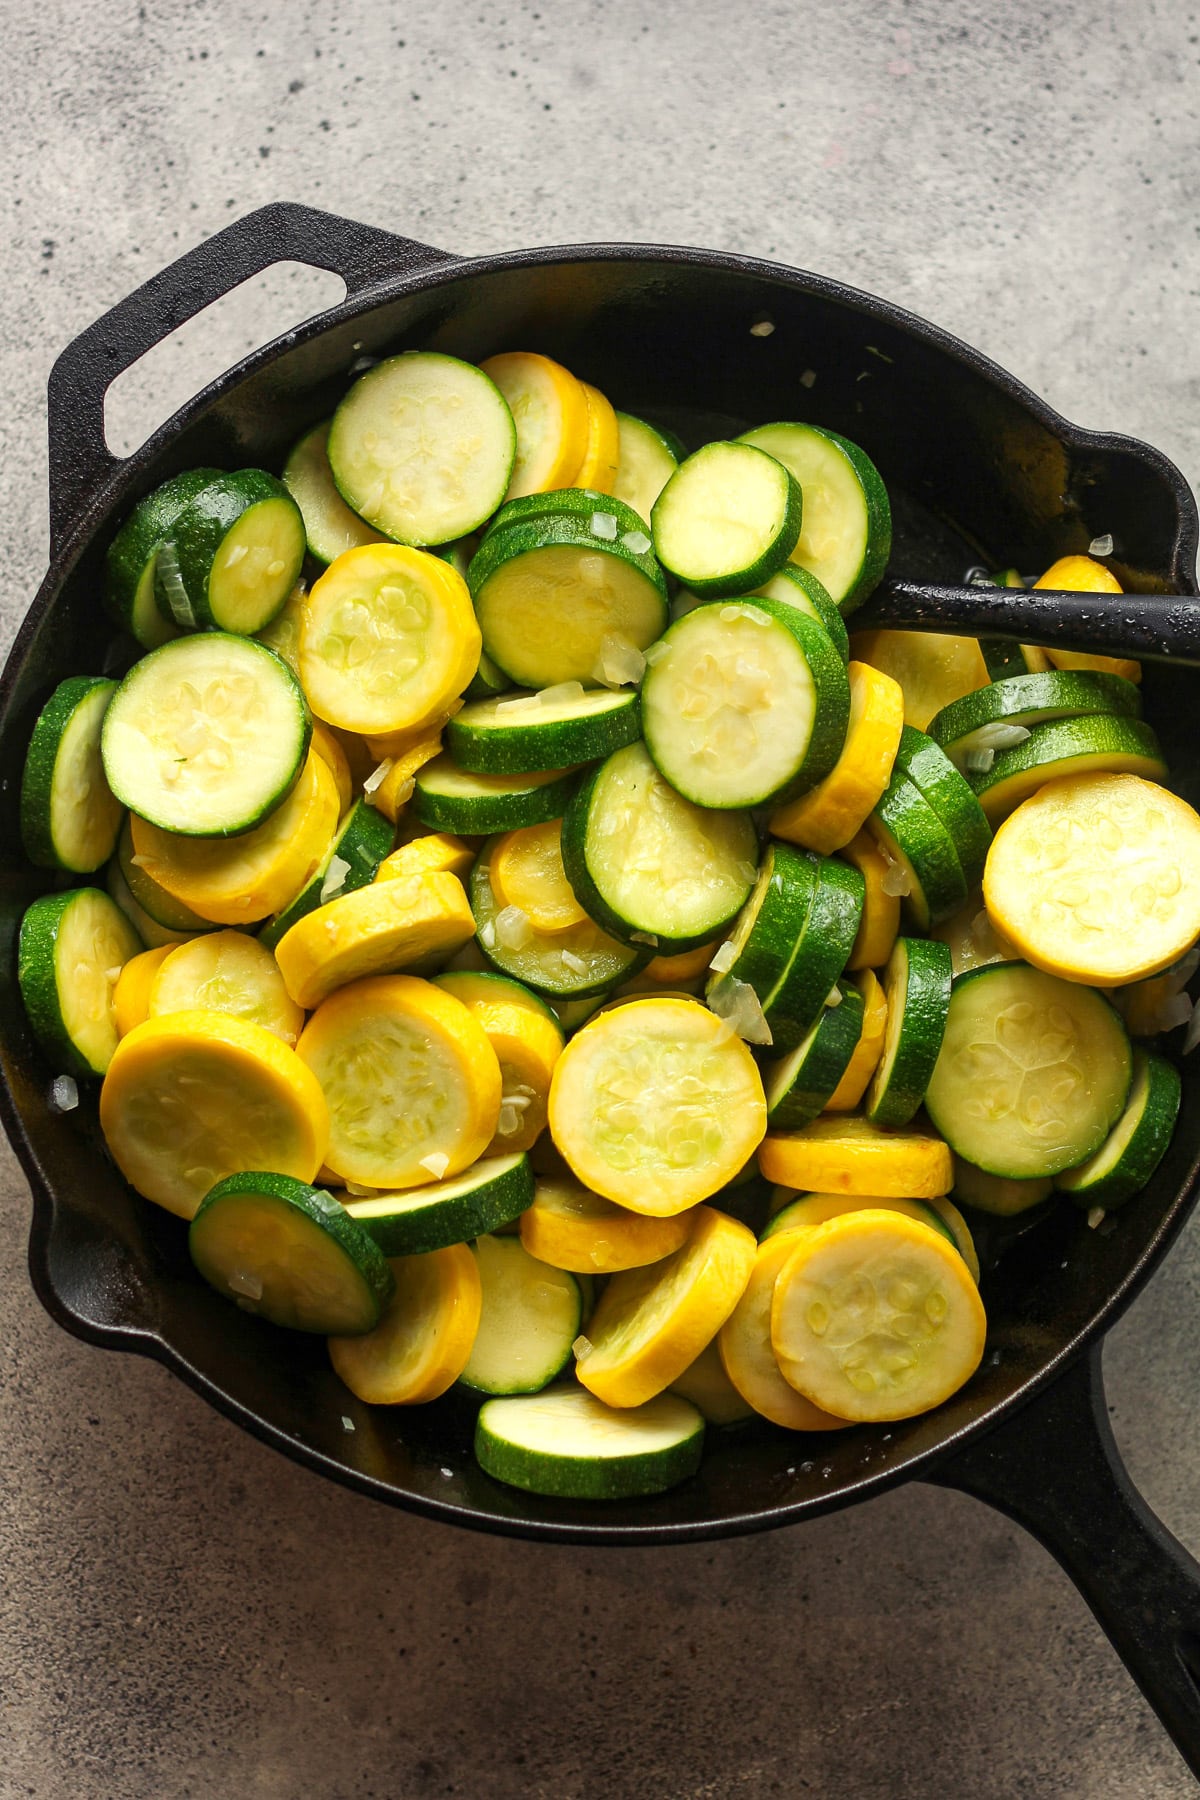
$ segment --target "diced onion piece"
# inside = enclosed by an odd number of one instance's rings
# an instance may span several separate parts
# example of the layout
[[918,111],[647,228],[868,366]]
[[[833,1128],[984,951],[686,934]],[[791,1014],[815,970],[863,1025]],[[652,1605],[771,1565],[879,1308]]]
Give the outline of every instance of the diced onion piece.
[[606,686],[614,688],[640,683],[646,667],[645,657],[632,641],[619,633],[610,631],[603,635],[599,655],[593,673],[596,679]]
[[891,897],[904,897],[912,892],[912,877],[908,868],[889,856],[885,850],[884,854],[888,865],[881,879],[880,884],[883,893]]
[[658,940],[656,935],[638,930],[630,933],[630,941],[657,948]]
[[1094,1206],[1087,1212],[1087,1224],[1090,1229],[1097,1229],[1103,1221],[1106,1215],[1105,1208],[1098,1206]]
[[973,774],[985,774],[991,771],[995,758],[995,749],[990,748],[978,748],[968,751],[964,760],[967,771]]
[[585,691],[582,682],[575,680],[567,680],[538,691],[535,697],[539,705],[549,707],[581,699]]
[[591,535],[605,541],[614,541],[618,534],[618,521],[615,515],[605,512],[597,512],[592,515],[590,523]]
[[249,1271],[235,1269],[227,1276],[227,1286],[236,1294],[252,1301],[261,1300],[263,1292],[263,1283],[260,1277]]
[[75,1109],[79,1103],[78,1085],[70,1075],[60,1075],[54,1079],[51,1089],[51,1104],[57,1111],[64,1112]]
[[652,539],[640,530],[635,530],[624,533],[621,540],[623,545],[635,554],[643,554],[650,550]]
[[574,974],[581,976],[587,973],[587,964],[582,958],[569,950],[564,949],[561,953],[561,959],[564,967]]
[[1114,546],[1114,541],[1111,533],[1104,533],[1092,539],[1089,545],[1089,554],[1098,557],[1108,556],[1112,554]]
[[578,1361],[584,1361],[592,1352],[594,1347],[590,1339],[584,1334],[580,1334],[572,1345],[572,1349]]
[[737,950],[732,940],[725,940],[714,954],[709,965],[710,970],[717,974],[726,973],[733,965],[737,958]]
[[661,639],[649,645],[643,654],[647,667],[652,666],[666,654],[670,647]]
[[1200,1000],[1197,1000],[1192,1010],[1190,1023],[1183,1044],[1183,1054],[1190,1054],[1200,1043]]
[[1029,728],[1013,723],[1002,721],[995,721],[979,728],[972,735],[972,744],[976,749],[998,751],[1013,748],[1028,739],[1031,734]]
[[363,786],[364,794],[369,795],[375,793],[387,777],[394,763],[394,758],[386,758],[364,779]]
[[767,1045],[773,1042],[772,1034],[755,991],[751,985],[735,977],[730,977],[716,984],[708,1001],[710,1008],[731,1026],[734,1032],[746,1042]]
[[444,1152],[432,1152],[420,1159],[420,1166],[426,1169],[434,1180],[440,1181],[444,1176],[449,1165],[450,1157]]
[[498,713],[519,713],[536,711],[542,704],[542,697],[539,692],[522,694],[514,698],[498,700],[496,709]]
[[349,862],[335,854],[331,859],[325,876],[322,883],[320,898],[323,905],[336,895],[340,894],[344,887],[346,878],[352,868]]
[[518,952],[529,944],[534,933],[528,916],[520,907],[511,905],[503,908],[496,914],[494,922],[498,941],[504,947]]
[[843,997],[839,987],[835,984],[830,990],[824,1002],[825,1007],[831,1009],[836,1007],[842,1003]]

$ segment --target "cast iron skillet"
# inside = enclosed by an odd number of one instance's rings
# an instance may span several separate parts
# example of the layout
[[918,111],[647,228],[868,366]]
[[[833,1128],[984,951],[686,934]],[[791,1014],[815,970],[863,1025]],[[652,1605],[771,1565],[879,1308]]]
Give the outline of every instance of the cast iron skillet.
[[[958,1488],[994,1504],[1034,1532],[1070,1573],[1191,1766],[1200,1771],[1200,1569],[1133,1491],[1106,1423],[1100,1341],[1166,1252],[1188,1213],[1200,1174],[1200,1059],[1185,1066],[1183,1113],[1173,1146],[1153,1182],[1105,1236],[1064,1205],[1014,1240],[983,1282],[990,1327],[983,1367],[966,1389],[930,1416],[808,1440],[767,1427],[712,1433],[699,1477],[656,1500],[615,1507],[543,1500],[491,1482],[470,1456],[473,1409],[453,1396],[428,1409],[369,1410],[350,1398],[328,1367],[323,1346],[276,1332],[230,1307],[192,1275],[179,1222],[130,1194],[102,1151],[91,1093],[67,1122],[49,1110],[51,1070],[32,1048],[14,981],[15,926],[44,879],[22,866],[16,820],[17,779],[33,717],[59,678],[103,667],[111,633],[98,605],[100,558],[116,522],[140,496],[174,472],[199,463],[279,465],[294,437],[333,408],[358,357],[421,343],[476,358],[505,346],[537,347],[560,357],[623,406],[671,425],[693,444],[767,418],[808,417],[860,439],[880,466],[898,514],[893,575],[950,582],[978,560],[1035,570],[1111,531],[1122,585],[1147,594],[1196,594],[1197,515],[1182,475],[1158,452],[1138,442],[1077,429],[978,353],[900,309],[822,278],[744,257],[673,248],[587,245],[466,260],[308,208],[278,203],[239,221],[172,265],[82,334],[55,363],[49,386],[52,563],[0,681],[0,922],[0,1110],[33,1190],[30,1272],[41,1302],[66,1329],[93,1343],[153,1355],[256,1436],[349,1487],[452,1524],[565,1542],[661,1544],[758,1531],[847,1505],[912,1476]],[[346,301],[243,361],[190,402],[135,455],[120,463],[105,449],[102,402],[109,383],[172,329],[253,274],[284,258],[335,271],[347,282]],[[1200,747],[1190,733],[1195,677],[1158,665],[1147,669],[1146,702],[1182,793],[1200,800]]]

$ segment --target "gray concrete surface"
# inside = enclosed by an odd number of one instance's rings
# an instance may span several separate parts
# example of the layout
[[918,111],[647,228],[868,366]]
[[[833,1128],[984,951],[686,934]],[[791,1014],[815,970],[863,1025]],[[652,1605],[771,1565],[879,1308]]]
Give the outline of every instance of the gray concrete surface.
[[[54,353],[101,310],[203,235],[271,197],[301,198],[462,250],[606,237],[687,242],[767,253],[893,296],[977,342],[1079,420],[1145,436],[1200,473],[1195,165],[1199,20],[1186,4],[955,0],[801,0],[801,4],[519,4],[186,0],[0,0],[6,282],[0,317],[0,483],[7,546],[0,577],[6,644],[45,564],[43,382]],[[0,1188],[0,1800],[409,1800],[450,1793],[481,1800],[798,1795],[907,1800],[939,1792],[976,1799],[1181,1800],[1194,1785],[1072,1588],[1033,1542],[968,1499],[916,1487],[783,1536],[655,1554],[574,1552],[471,1537],[384,1510],[323,1483],[242,1436],[154,1366],[81,1347],[42,1316],[24,1274],[27,1190],[6,1154]],[[1133,1473],[1171,1528],[1200,1549],[1200,1433],[1196,1433],[1200,1228],[1194,1227],[1113,1338],[1107,1358],[1116,1428]],[[286,276],[187,335],[126,385],[112,416],[118,443],[130,443],[300,296]]]

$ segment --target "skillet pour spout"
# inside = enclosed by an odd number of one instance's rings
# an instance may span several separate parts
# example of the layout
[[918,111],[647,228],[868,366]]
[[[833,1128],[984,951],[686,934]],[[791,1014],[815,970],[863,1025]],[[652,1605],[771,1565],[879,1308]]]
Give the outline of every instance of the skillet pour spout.
[[[952,615],[958,629],[1070,643],[1067,602],[1088,602],[1087,643],[1147,657],[1145,685],[1177,789],[1200,801],[1200,746],[1189,726],[1196,703],[1196,510],[1182,474],[1150,445],[1074,427],[978,352],[902,309],[824,278],[748,257],[676,247],[587,245],[466,258],[302,206],[278,202],[237,221],[182,257],[81,334],[56,361],[49,384],[51,562],[0,679],[0,911],[10,952],[0,969],[0,1110],[33,1192],[30,1275],[47,1310],[68,1330],[98,1345],[152,1355],[247,1430],[315,1471],[396,1506],[478,1530],[570,1542],[651,1546],[760,1531],[849,1505],[910,1477],[961,1487],[1007,1512],[1042,1539],[1072,1575],[1193,1769],[1200,1773],[1200,1701],[1192,1675],[1200,1629],[1200,1569],[1149,1513],[1120,1466],[1102,1405],[1099,1343],[1167,1251],[1189,1212],[1200,1173],[1200,1061],[1184,1066],[1180,1129],[1154,1179],[1105,1236],[1065,1206],[1016,1238],[984,1271],[990,1341],[978,1376],[938,1411],[891,1427],[833,1434],[810,1461],[795,1438],[769,1426],[714,1432],[699,1476],[661,1497],[611,1506],[538,1497],[491,1482],[470,1455],[475,1407],[462,1395],[394,1416],[349,1399],[318,1345],[295,1340],[228,1306],[193,1275],[180,1222],[131,1194],[104,1152],[91,1091],[67,1121],[50,1106],[51,1071],[34,1050],[17,991],[11,949],[22,910],[45,884],[19,857],[16,774],[44,698],[64,676],[107,666],[110,632],[96,604],[105,546],[132,504],[172,474],[200,464],[278,468],[299,434],[331,413],[359,359],[426,345],[476,360],[504,348],[535,347],[561,359],[626,409],[672,428],[691,446],[779,417],[810,419],[864,444],[892,493],[895,529],[890,580],[874,604],[876,621],[933,629],[934,590],[956,590],[971,563],[1039,569],[1109,533],[1125,598],[1104,612],[1118,633],[1141,618],[1146,635],[1104,637],[1095,596],[1042,595],[1036,632],[1019,612],[1034,596],[974,590],[977,610]],[[115,376],[202,308],[278,260],[298,260],[342,275],[345,301],[249,356],[197,395],[124,462],[110,455],[103,434],[104,393]]]

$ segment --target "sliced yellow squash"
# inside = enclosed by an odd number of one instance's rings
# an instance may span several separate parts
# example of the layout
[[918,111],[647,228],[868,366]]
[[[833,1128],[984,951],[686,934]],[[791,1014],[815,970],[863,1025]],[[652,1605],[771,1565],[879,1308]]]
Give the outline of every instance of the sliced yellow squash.
[[941,1403],[960,1388],[977,1369],[984,1349],[986,1319],[978,1290],[961,1257],[937,1230],[893,1211],[866,1209],[852,1212],[799,1234],[777,1277],[771,1308],[771,1339],[779,1367],[788,1383],[815,1405],[849,1420],[879,1422],[914,1416]]
[[594,1274],[607,1274],[655,1263],[676,1251],[689,1237],[691,1213],[662,1218],[636,1214],[596,1194],[568,1176],[560,1178],[543,1178],[537,1181],[533,1203],[519,1218],[522,1245],[536,1258],[564,1270]]
[[843,1429],[848,1421],[828,1413],[797,1392],[781,1374],[771,1341],[771,1310],[776,1279],[802,1233],[781,1231],[758,1246],[747,1287],[716,1339],[724,1371],[737,1392],[754,1411],[786,1429],[812,1431]]
[[856,633],[850,640],[851,656],[890,675],[903,689],[905,723],[924,731],[935,714],[952,701],[989,683],[988,672],[977,639],[943,634],[880,630]]
[[747,1046],[707,1008],[692,999],[640,998],[597,1014],[571,1039],[556,1066],[550,1092],[549,1119],[554,1142],[582,1184],[637,1212],[659,1216],[678,1213],[715,1193],[739,1171],[763,1136],[766,1114],[761,1078]]
[[131,820],[134,849],[147,874],[177,900],[209,920],[228,925],[251,924],[283,909],[311,878],[330,848],[338,820],[338,794],[334,776],[318,753],[310,752],[301,775],[285,801],[260,825],[240,836],[220,839],[179,836],[135,817]]
[[852,1112],[859,1104],[881,1058],[885,1041],[888,1009],[885,991],[871,967],[862,971],[856,984],[863,996],[864,1005],[863,1022],[858,1042],[839,1083],[824,1110],[830,1113]]
[[462,883],[453,874],[435,873],[372,884],[332,900],[296,921],[279,942],[274,953],[289,993],[298,1006],[312,1008],[339,987],[368,976],[386,974],[447,957],[474,935],[474,920]]
[[777,809],[770,815],[769,828],[774,835],[826,855],[843,848],[860,832],[889,784],[905,718],[905,698],[899,683],[890,675],[866,662],[849,663],[850,711],[845,741],[839,758],[830,774],[807,793]]
[[606,1404],[619,1407],[635,1406],[663,1390],[679,1377],[722,1326],[741,1297],[751,1273],[756,1252],[755,1238],[746,1226],[711,1207],[700,1206],[690,1215],[687,1241],[663,1262],[613,1275],[588,1324],[585,1344],[577,1345],[579,1381]]
[[344,814],[348,809],[354,796],[354,786],[349,761],[342,743],[330,727],[314,718],[310,748],[326,763],[334,779],[338,794],[339,814]]
[[581,382],[588,409],[588,437],[584,455],[572,481],[573,486],[611,495],[616,483],[619,460],[619,427],[615,412],[607,398],[595,387]]
[[562,820],[521,828],[505,833],[492,846],[489,868],[492,891],[499,907],[514,906],[523,911],[536,931],[553,935],[583,923],[588,917],[567,880],[562,859],[561,840]]
[[766,1135],[759,1149],[759,1167],[768,1181],[799,1190],[870,1196],[874,1195],[925,1198],[945,1195],[952,1185],[953,1173],[950,1149],[942,1140],[910,1128],[892,1132],[875,1126],[859,1116],[823,1116],[795,1132]]
[[[1036,588],[1121,595],[1123,591],[1117,579],[1107,567],[1088,556],[1075,554],[1059,558],[1035,583]],[[1139,684],[1142,677],[1141,665],[1136,660],[1089,653],[1072,652],[1048,645],[1043,649],[1050,663],[1059,669],[1082,669],[1115,674]]]
[[312,1182],[324,1159],[329,1132],[329,1112],[317,1081],[296,1052],[263,1027],[227,1014],[199,1010],[149,1018],[120,1040],[100,1093],[100,1121],[109,1149],[125,1177],[140,1194],[189,1220],[210,1188],[228,1175],[247,1170],[266,1170]]
[[331,1361],[338,1376],[357,1398],[368,1404],[418,1404],[437,1399],[459,1378],[468,1362],[481,1316],[482,1286],[476,1261],[468,1245],[458,1244],[423,1254],[388,1259],[396,1286],[378,1325],[365,1335],[328,1339]]
[[538,353],[513,351],[493,356],[479,365],[500,390],[512,413],[517,433],[517,452],[505,500],[533,493],[553,491],[576,484],[576,476],[588,450],[590,430],[589,402],[583,386],[565,367]]
[[381,863],[374,878],[376,882],[390,881],[401,877],[435,873],[449,873],[461,878],[468,874],[473,866],[476,854],[473,848],[454,834],[438,831],[424,832],[402,844]]
[[330,1112],[330,1133],[324,1161],[343,1181],[384,1189],[407,1189],[457,1174],[483,1155],[496,1130],[501,1098],[499,1061],[481,1026],[461,1002],[424,979],[400,975],[358,981],[322,1001],[304,1029],[295,1052],[316,1078]]
[[397,755],[384,758],[379,767],[384,772],[378,781],[368,778],[369,787],[366,791],[368,800],[394,824],[398,822],[404,807],[412,795],[416,775],[421,768],[441,754],[442,742],[440,735],[431,735],[421,739]]
[[754,1413],[730,1381],[721,1361],[718,1348],[718,1341],[715,1337],[670,1385],[670,1391],[690,1401],[701,1413],[707,1422],[716,1425],[733,1424],[753,1417]]
[[1161,786],[1133,775],[1094,773],[1054,780],[1017,808],[997,831],[985,867],[984,896],[990,917],[1020,955],[1036,967],[1071,980],[1104,987],[1127,984],[1158,973],[1182,957],[1200,935],[1200,818],[1190,805]]
[[162,962],[172,951],[175,946],[168,944],[141,952],[124,964],[113,988],[112,1001],[113,1016],[118,1034],[123,1037],[148,1017],[150,996],[154,981]]
[[257,940],[239,931],[224,930],[199,937],[164,954],[154,977],[148,1004],[149,1017],[197,1009],[233,1014],[262,1026],[290,1045],[295,1045],[304,1024],[304,1010],[289,997],[275,957]]
[[336,558],[314,584],[302,611],[299,654],[299,677],[313,712],[330,724],[364,735],[407,730],[441,718],[470,681],[477,665],[482,641],[465,581],[446,561],[428,552],[400,545],[382,544],[352,548]]
[[858,932],[847,965],[848,971],[881,968],[890,955],[899,931],[901,911],[901,896],[888,890],[889,871],[893,866],[869,832],[864,829],[856,834],[840,851],[841,857],[863,873],[865,885],[864,905]]
[[485,1155],[499,1156],[530,1150],[546,1126],[551,1077],[565,1042],[561,1028],[549,1011],[531,995],[523,997],[517,983],[501,977],[451,971],[437,977],[437,985],[466,1005],[483,1029],[499,1060],[502,1082],[502,1096],[495,1138]]

